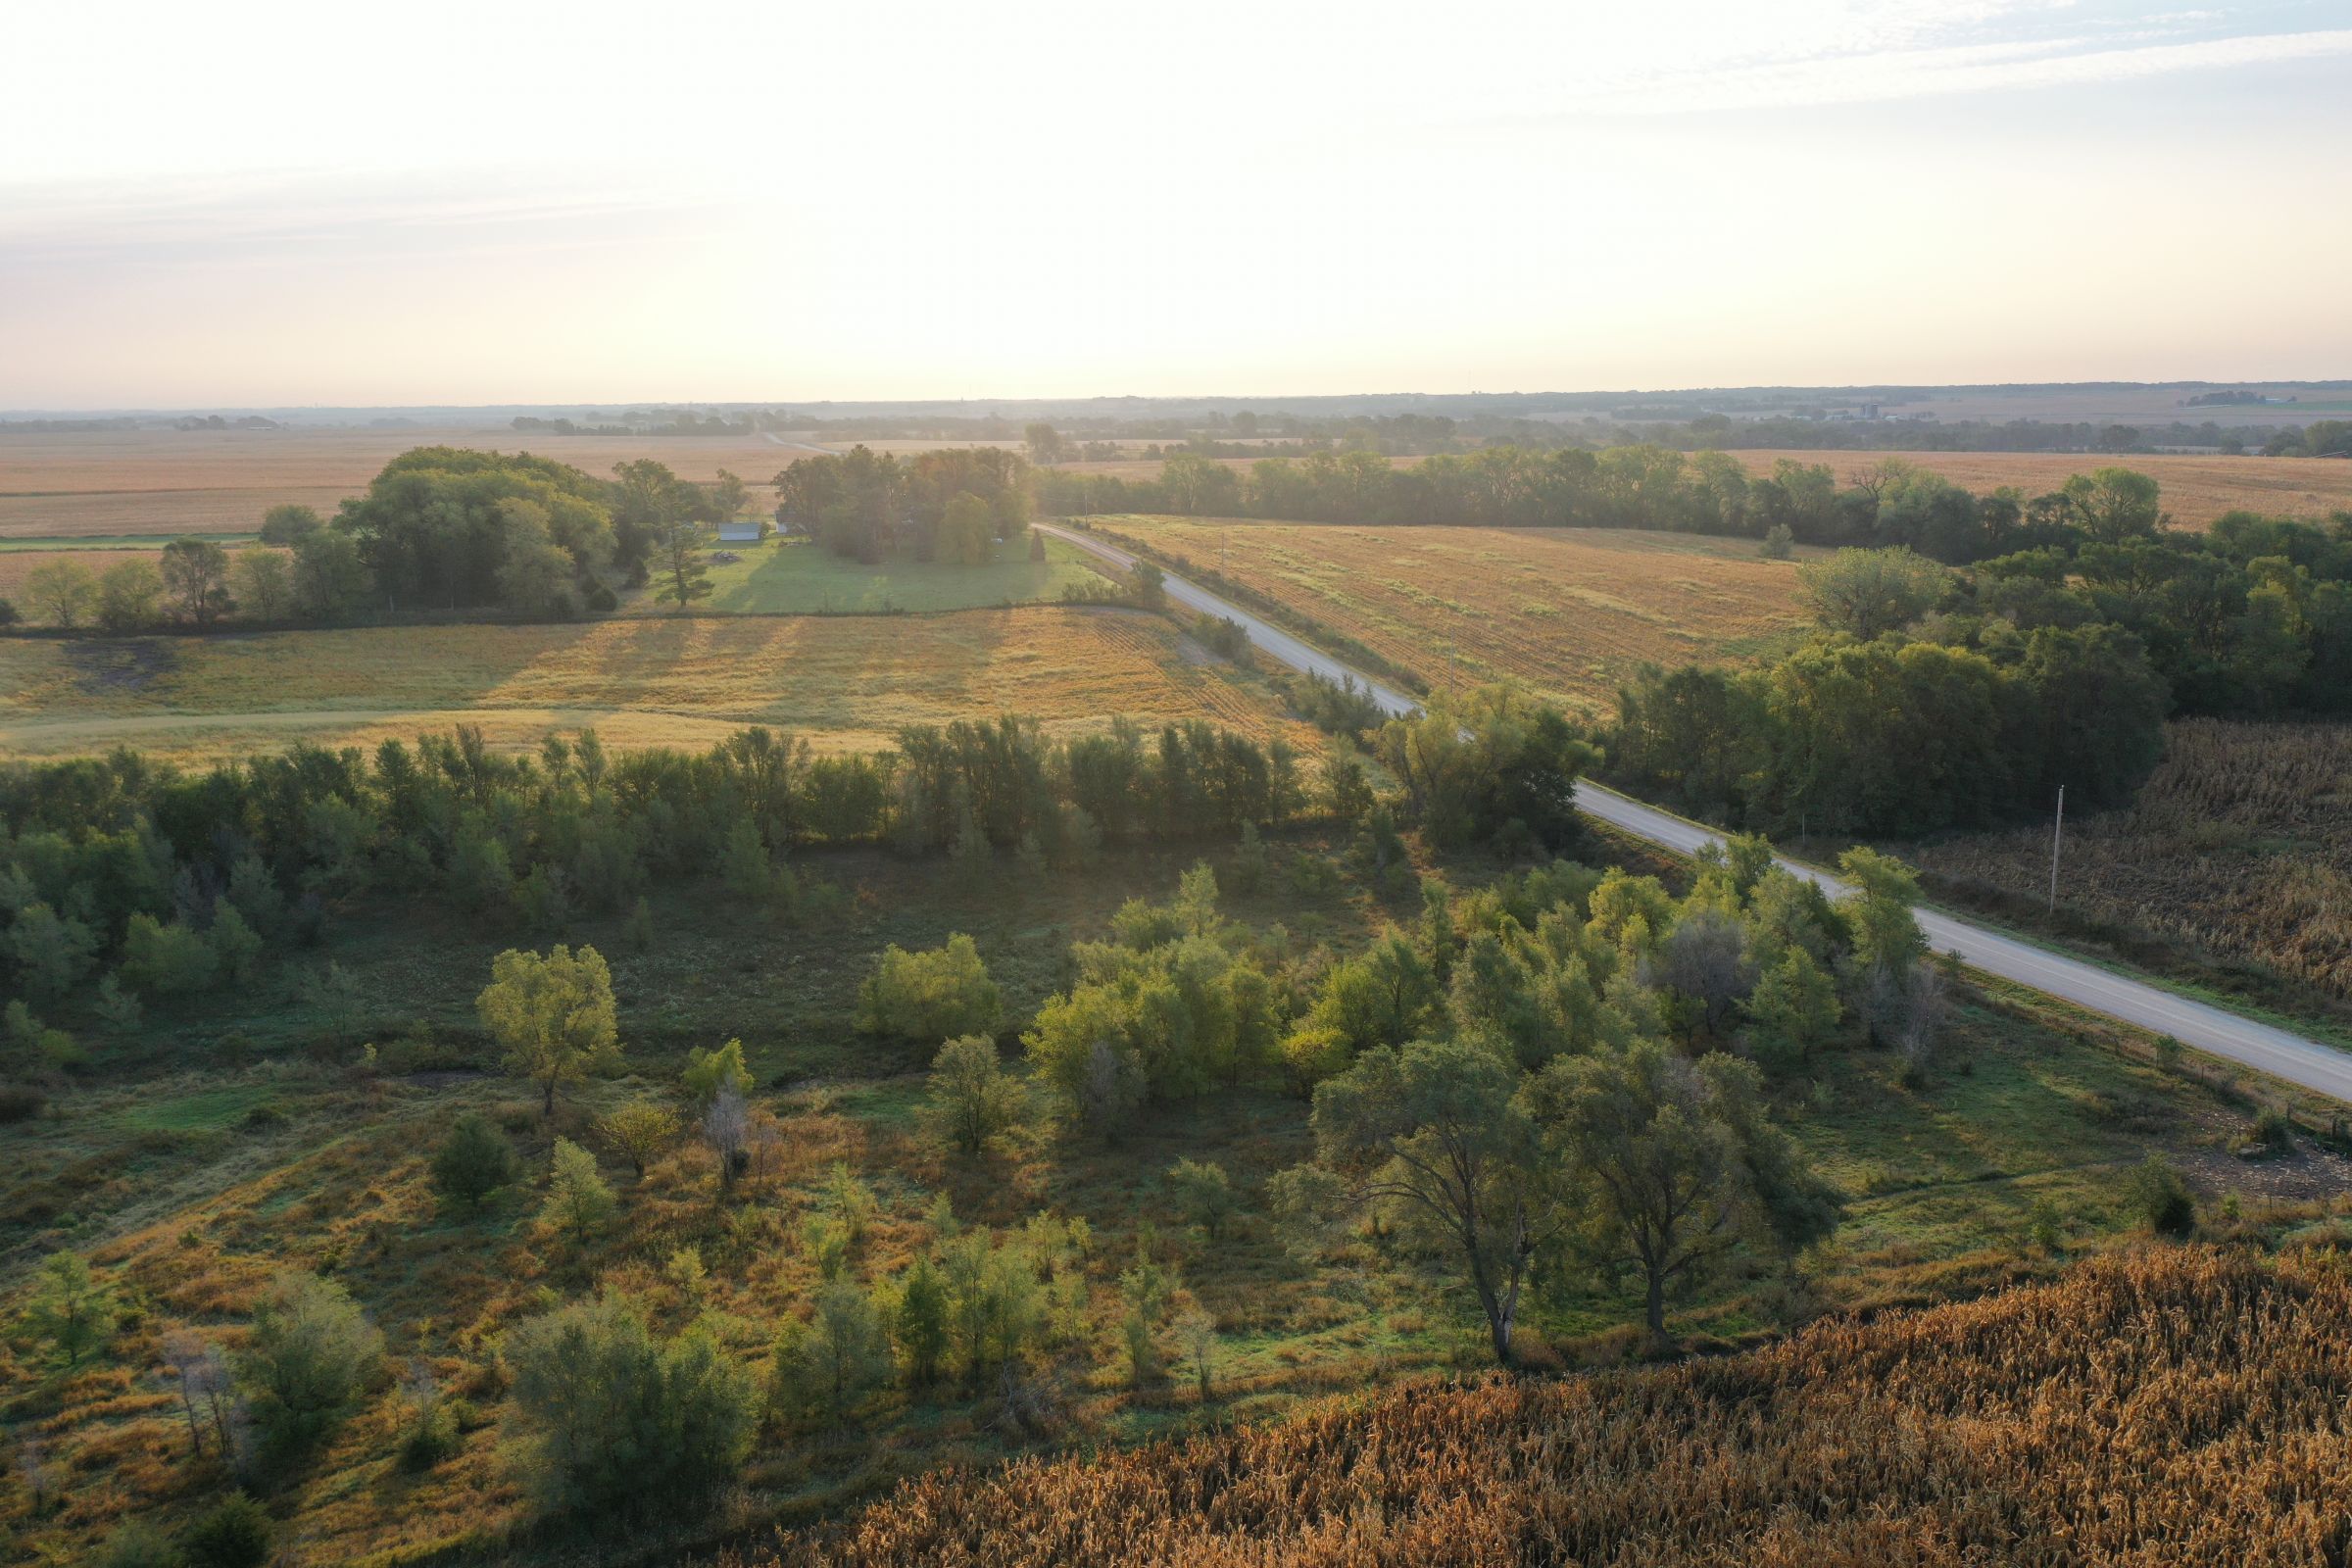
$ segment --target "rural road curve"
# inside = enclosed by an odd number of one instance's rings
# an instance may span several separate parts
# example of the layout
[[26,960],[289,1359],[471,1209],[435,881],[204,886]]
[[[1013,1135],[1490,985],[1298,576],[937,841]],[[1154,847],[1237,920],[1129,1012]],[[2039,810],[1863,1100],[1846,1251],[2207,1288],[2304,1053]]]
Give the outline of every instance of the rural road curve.
[[[1914,912],[1933,949],[1950,954],[1972,967],[2182,1043],[2313,1091],[2352,1103],[2352,1055],[2270,1025],[2050,951],[1923,906]],[[1171,572],[1164,583],[1171,601],[1240,623],[1258,647],[1289,665],[1332,680],[1352,679],[1386,711],[1402,716],[1418,710],[1419,703],[1348,667],[1344,663]],[[1580,810],[1639,837],[1687,856],[1720,839],[1715,832],[1586,779],[1576,786]],[[1041,530],[1124,568],[1137,564],[1132,554],[1076,532],[1041,522]],[[1781,858],[1778,862],[1836,896],[1848,891],[1838,879],[1808,865]]]

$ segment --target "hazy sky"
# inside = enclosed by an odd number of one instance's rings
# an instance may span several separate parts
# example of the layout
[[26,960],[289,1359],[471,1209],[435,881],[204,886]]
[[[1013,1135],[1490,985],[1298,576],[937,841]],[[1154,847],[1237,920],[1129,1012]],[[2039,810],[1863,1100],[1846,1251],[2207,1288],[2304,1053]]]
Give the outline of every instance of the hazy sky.
[[644,4],[127,2],[13,6],[0,38],[0,408],[1031,396],[2352,375],[2352,3],[2264,0],[2164,12],[2096,0],[1591,0],[1190,4]]

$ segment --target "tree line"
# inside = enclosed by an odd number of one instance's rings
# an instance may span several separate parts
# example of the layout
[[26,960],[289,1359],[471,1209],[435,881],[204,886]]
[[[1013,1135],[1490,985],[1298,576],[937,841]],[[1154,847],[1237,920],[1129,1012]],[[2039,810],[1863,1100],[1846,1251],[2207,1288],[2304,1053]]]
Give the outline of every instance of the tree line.
[[[2056,490],[2030,497],[2012,486],[1976,494],[1903,458],[1882,459],[1841,486],[1830,466],[1781,459],[1767,474],[1753,475],[1721,451],[1683,452],[1650,444],[1544,451],[1497,445],[1400,466],[1362,451],[1260,459],[1246,471],[1188,453],[1166,459],[1157,479],[1129,479],[1057,468],[1033,476],[1041,510],[1079,516],[1129,512],[1374,524],[1648,528],[1758,538],[1828,547],[1905,548],[1956,566],[2034,549],[2066,550],[2172,532],[2154,478],[2125,466],[2107,466],[2071,477]],[[2344,532],[2343,520],[2284,526]]]
[[[1495,693],[1417,728],[1399,723],[1375,744],[1417,783],[1391,803],[1378,799],[1362,760],[1345,748],[1320,760],[1197,720],[1151,732],[1119,719],[1103,733],[1057,740],[1021,716],[909,728],[883,754],[813,757],[805,741],[754,727],[701,753],[657,748],[608,755],[593,731],[547,738],[536,755],[499,756],[471,729],[333,752],[306,745],[186,772],[123,748],[102,759],[0,763],[0,952],[13,992],[35,1008],[85,998],[111,1025],[135,1019],[142,1004],[245,980],[270,952],[317,943],[334,901],[363,894],[412,899],[524,930],[560,930],[574,913],[624,914],[651,934],[643,894],[656,881],[710,879],[746,904],[793,914],[805,892],[787,858],[799,846],[873,842],[977,868],[1003,854],[1044,870],[1087,865],[1104,843],[1238,838],[1309,816],[1352,824],[1376,816],[1391,847],[1397,821],[1422,824],[1443,842],[1568,845],[1577,829],[1568,804],[1590,749],[1554,714]],[[69,1062],[73,1052],[28,1010],[11,1031]]]

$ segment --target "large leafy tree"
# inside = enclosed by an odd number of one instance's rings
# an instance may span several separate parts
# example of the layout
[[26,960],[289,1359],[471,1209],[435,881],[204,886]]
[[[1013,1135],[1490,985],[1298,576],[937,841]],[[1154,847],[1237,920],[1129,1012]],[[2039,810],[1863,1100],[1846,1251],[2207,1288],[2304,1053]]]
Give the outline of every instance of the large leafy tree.
[[160,566],[164,586],[185,617],[201,625],[209,624],[234,606],[228,587],[229,559],[224,549],[211,540],[190,536],[172,540],[162,552]]
[[342,1285],[305,1272],[291,1271],[277,1277],[255,1310],[251,1331],[237,1358],[238,1382],[251,1396],[266,1444],[280,1454],[292,1454],[315,1446],[348,1412],[380,1367],[384,1340]]
[[1903,546],[1890,549],[1844,549],[1826,560],[1805,563],[1796,569],[1801,595],[1821,625],[1866,641],[1901,628],[1931,610],[1952,577],[1948,569]]
[[1837,1223],[1838,1196],[1808,1172],[1792,1144],[1769,1120],[1755,1067],[1717,1053],[1693,1062],[1653,1042],[1642,1041],[1623,1051],[1557,1059],[1532,1082],[1526,1099],[1544,1128],[1547,1152],[1568,1184],[1570,1208],[1580,1219],[1574,1238],[1590,1260],[1605,1268],[1631,1268],[1642,1279],[1645,1323],[1654,1339],[1664,1344],[1668,1291],[1705,1274],[1745,1244],[1792,1250],[1824,1235]]
[[36,614],[61,628],[73,629],[90,616],[98,598],[97,576],[85,566],[75,562],[60,560],[45,563],[26,573],[22,589],[24,599]]
[[576,1082],[614,1059],[617,1050],[615,1006],[608,964],[595,948],[583,946],[576,953],[560,944],[544,956],[511,949],[493,959],[492,982],[477,996],[477,1011],[484,1025],[505,1051],[508,1070],[542,1086],[544,1113],[552,1115],[557,1092],[564,1083]]
[[1527,835],[1555,853],[1580,845],[1584,829],[1574,809],[1575,782],[1600,756],[1558,710],[1514,688],[1496,684],[1456,697],[1434,697],[1421,714],[1391,720],[1378,735],[1379,757],[1403,786],[1405,810],[1442,845],[1457,845],[1509,832]]
[[2168,521],[2159,507],[2159,485],[2153,477],[2123,466],[2103,466],[2089,473],[2070,476],[2059,491],[2072,511],[2073,519],[2093,542],[2115,544],[2130,538],[2154,536]]
[[1347,1071],[1317,1086],[1312,1116],[1317,1162],[1280,1174],[1271,1187],[1277,1211],[1294,1224],[1324,1226],[1377,1206],[1451,1260],[1484,1313],[1496,1361],[1507,1364],[1524,1289],[1544,1246],[1567,1223],[1541,1132],[1512,1068],[1495,1053],[1469,1041],[1421,1041],[1367,1052]]

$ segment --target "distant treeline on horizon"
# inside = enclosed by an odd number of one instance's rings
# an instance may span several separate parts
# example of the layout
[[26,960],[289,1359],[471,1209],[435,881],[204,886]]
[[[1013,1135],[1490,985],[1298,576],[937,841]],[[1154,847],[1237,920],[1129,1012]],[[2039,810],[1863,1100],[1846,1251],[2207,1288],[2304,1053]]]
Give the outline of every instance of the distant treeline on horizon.
[[[2352,392],[2352,380],[2302,382],[2026,383],[2007,385],[1704,388],[1680,390],[1190,398],[1111,397],[1056,400],[436,406],[404,408],[81,411],[0,420],[0,435],[318,425],[375,428],[444,422],[554,435],[760,436],[795,431],[833,439],[1017,440],[1041,418],[1081,440],[1184,441],[1193,438],[1341,440],[1371,433],[1390,451],[1444,451],[1497,441],[1537,447],[1604,445],[1630,438],[1691,449],[1722,446],[2017,451],[2128,451],[2159,446],[2262,447],[2278,434],[2309,423],[2298,404],[2268,399]],[[2227,426],[2209,420],[2132,427],[2110,421],[1939,419],[1914,411],[1879,417],[1871,412],[1969,392],[2023,392],[2167,390],[2181,409],[2226,408],[2256,419]]]

